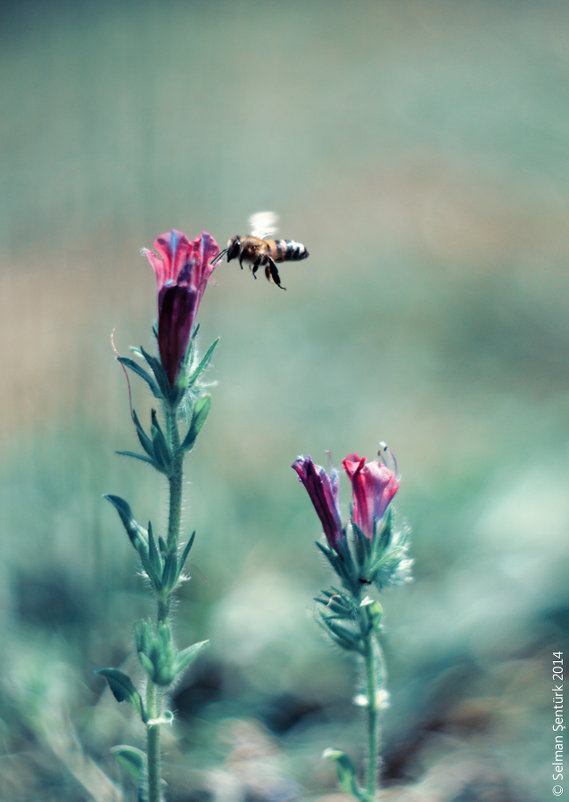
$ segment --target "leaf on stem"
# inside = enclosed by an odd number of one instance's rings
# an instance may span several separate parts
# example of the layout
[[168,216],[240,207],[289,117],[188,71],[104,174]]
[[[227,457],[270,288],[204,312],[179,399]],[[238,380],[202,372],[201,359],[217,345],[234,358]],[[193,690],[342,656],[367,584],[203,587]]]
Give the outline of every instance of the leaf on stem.
[[214,350],[218,343],[220,338],[217,338],[210,346],[201,360],[188,379],[188,387],[192,387],[200,376],[207,368],[211,360]]
[[166,399],[170,400],[172,395],[172,389],[167,375],[159,360],[152,356],[141,346],[140,348],[140,352],[150,367],[155,377],[161,392],[162,396]]
[[130,704],[137,710],[144,722],[145,715],[144,708],[141,697],[130,677],[126,674],[118,669],[112,668],[105,668],[95,671],[105,678],[113,695],[118,702],[126,701]]
[[356,634],[328,616],[321,616],[319,620],[320,625],[324,628],[328,635],[338,646],[347,651],[354,651],[361,652],[359,640],[359,634]]
[[148,537],[148,556],[150,564],[157,577],[161,575],[163,568],[162,560],[158,551],[151,523],[149,520],[147,533]]
[[179,652],[176,657],[174,667],[175,674],[178,676],[187,669],[205,647],[209,645],[209,640],[203,640],[205,641],[195,643]]
[[124,450],[117,450],[115,453],[119,455],[127,456],[147,463],[153,466],[153,467],[157,467],[154,460],[141,454],[138,454],[135,452]]
[[116,745],[110,749],[117,762],[134,782],[138,784],[143,776],[145,771],[146,759],[145,753],[134,747],[127,745]]
[[154,396],[159,399],[163,398],[158,386],[150,374],[135,361],[126,357],[117,357],[117,360],[123,365],[128,368],[144,380],[148,385]]
[[322,755],[324,759],[330,759],[335,761],[336,765],[339,783],[345,791],[353,795],[359,800],[363,800],[364,796],[357,783],[356,778],[356,774],[354,766],[350,758],[341,750],[331,748],[327,748]]
[[139,551],[141,547],[145,548],[145,542],[146,532],[142,526],[138,523],[134,517],[130,506],[125,500],[118,496],[111,494],[106,494],[104,497],[115,507],[120,517],[126,532],[134,547]]
[[177,555],[173,552],[169,552],[166,557],[162,574],[161,584],[163,593],[170,594],[175,586],[179,576]]
[[170,474],[172,465],[172,456],[164,434],[160,426],[156,412],[153,408],[151,412],[151,423],[152,443],[153,453],[156,461],[162,471],[168,475]]
[[194,445],[198,435],[205,422],[211,407],[211,396],[205,395],[198,399],[194,406],[190,426],[185,438],[180,447],[180,451],[189,451]]
[[179,561],[179,574],[183,569],[186,561],[195,539],[196,532],[194,531],[190,537],[184,548]]

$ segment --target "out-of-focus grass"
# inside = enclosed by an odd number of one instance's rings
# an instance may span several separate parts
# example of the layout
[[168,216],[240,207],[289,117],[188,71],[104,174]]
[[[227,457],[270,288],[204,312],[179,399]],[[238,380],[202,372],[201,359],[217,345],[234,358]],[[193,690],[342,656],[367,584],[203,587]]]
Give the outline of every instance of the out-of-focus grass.
[[[299,451],[323,461],[328,447],[337,463],[351,449],[371,455],[379,439],[389,440],[403,472],[397,510],[413,525],[416,583],[387,594],[385,637],[393,699],[385,720],[384,773],[388,782],[407,782],[409,798],[452,799],[466,782],[474,798],[533,799],[544,795],[540,777],[549,761],[547,691],[551,648],[561,649],[567,618],[567,309],[566,9],[563,5],[416,3],[309,4],[20,4],[6,11],[0,66],[4,109],[0,319],[4,378],[0,610],[3,644],[0,798],[91,799],[99,782],[78,768],[82,749],[120,784],[108,746],[141,738],[135,722],[108,698],[92,669],[131,660],[130,622],[147,611],[132,551],[102,493],[112,491],[129,498],[139,518],[164,521],[165,501],[145,467],[113,456],[113,449],[134,447],[123,376],[114,362],[108,334],[114,328],[121,353],[132,343],[149,345],[154,305],[153,275],[137,250],[166,228],[208,229],[224,244],[257,208],[275,208],[282,216],[284,234],[307,242],[311,258],[282,268],[286,294],[226,264],[219,267],[201,309],[201,345],[222,336],[210,375],[219,381],[210,418],[189,464],[185,522],[197,531],[192,580],[184,589],[177,624],[180,642],[212,636],[211,651],[175,695],[180,718],[166,755],[171,799],[196,799],[209,788],[219,800],[305,798],[334,785],[333,769],[318,758],[331,743],[359,756],[361,720],[349,705],[353,669],[321,640],[310,614],[312,596],[330,579],[314,548],[318,524],[289,466]],[[137,386],[135,404],[145,415],[150,403]]]

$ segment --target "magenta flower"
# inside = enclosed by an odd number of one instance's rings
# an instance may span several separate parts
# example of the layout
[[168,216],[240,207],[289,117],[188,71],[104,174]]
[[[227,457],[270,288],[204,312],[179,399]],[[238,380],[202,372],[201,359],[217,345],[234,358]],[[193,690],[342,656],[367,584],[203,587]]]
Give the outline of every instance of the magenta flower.
[[161,363],[168,377],[171,387],[174,387],[185,359],[196,315],[209,278],[215,267],[209,262],[219,251],[216,241],[209,233],[203,232],[191,243],[181,231],[173,230],[160,236],[155,241],[153,246],[159,255],[145,248],[143,252],[156,273],[158,296],[158,344]]
[[305,487],[322,524],[325,535],[329,544],[337,553],[341,554],[340,548],[345,540],[345,534],[342,526],[338,504],[339,488],[339,480],[337,472],[332,469],[329,475],[322,466],[315,465],[309,455],[298,457],[291,467],[297,472],[300,480]]
[[[353,521],[369,540],[373,537],[375,529],[375,521],[381,519],[399,486],[399,482],[394,472],[380,459],[367,462],[365,457],[360,458],[356,453],[352,453],[343,460],[342,464],[352,483],[353,497]],[[394,458],[392,458],[395,469],[396,465]]]

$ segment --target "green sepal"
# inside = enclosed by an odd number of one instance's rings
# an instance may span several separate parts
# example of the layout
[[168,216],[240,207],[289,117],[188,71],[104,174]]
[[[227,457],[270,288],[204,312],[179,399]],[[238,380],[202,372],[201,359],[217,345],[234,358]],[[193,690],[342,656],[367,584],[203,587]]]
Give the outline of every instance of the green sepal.
[[364,534],[360,528],[352,521],[352,528],[354,535],[354,546],[356,561],[360,572],[365,570],[369,558],[371,542]]
[[198,642],[180,651],[176,656],[174,664],[174,671],[177,676],[181,675],[191,664],[205,647],[209,645],[209,640],[203,640],[205,641]]
[[376,535],[375,539],[378,544],[378,550],[383,552],[387,549],[391,542],[393,515],[393,508],[389,507],[382,520],[383,520],[382,528],[380,536]]
[[398,546],[389,551],[383,552],[371,566],[370,564],[370,578],[372,582],[377,582],[377,574],[383,566],[383,565],[391,561],[398,559],[403,556],[405,550],[403,546]]
[[315,541],[315,545],[319,548],[326,558],[330,563],[334,571],[337,572],[337,563],[339,562],[339,558],[335,551],[325,545],[319,541]]
[[211,360],[214,350],[218,343],[220,338],[218,337],[210,346],[207,350],[203,358],[202,358],[197,366],[189,376],[187,385],[190,389],[195,383],[199,377],[207,368]]
[[135,783],[139,783],[145,774],[146,756],[141,750],[131,746],[125,745],[116,745],[110,749],[116,761],[121,767]]
[[354,576],[354,565],[353,560],[347,545],[342,549],[341,554],[319,542],[315,541],[317,546],[326,557],[335,572],[340,578],[345,586],[353,590],[354,586],[357,581]]
[[351,794],[360,800],[364,800],[364,794],[357,784],[355,768],[351,760],[343,751],[337,749],[327,748],[321,756],[325,759],[335,760],[339,783],[346,792]]
[[117,357],[117,360],[123,365],[131,370],[145,381],[148,385],[154,396],[159,399],[163,398],[158,386],[150,374],[135,361],[129,358],[123,357]]
[[125,500],[118,496],[111,494],[105,494],[105,498],[114,506],[118,513],[129,538],[136,549],[139,553],[141,548],[145,550],[146,548],[145,540],[146,532],[142,526],[138,523],[134,517],[130,506]]
[[198,399],[194,405],[192,413],[192,417],[189,429],[180,447],[180,451],[189,451],[194,445],[198,435],[206,420],[211,406],[211,395],[205,395]]
[[152,444],[153,451],[156,461],[160,466],[162,471],[168,475],[171,471],[172,465],[172,456],[165,437],[159,423],[156,412],[153,408],[151,414],[151,422]]
[[95,671],[107,680],[109,687],[115,698],[119,703],[125,701],[132,705],[139,713],[143,721],[145,721],[145,712],[141,697],[130,677],[126,674],[118,669],[112,668],[105,668]]
[[186,561],[195,539],[196,532],[194,530],[183,550],[179,560],[179,564],[178,575],[181,573],[185,565]]

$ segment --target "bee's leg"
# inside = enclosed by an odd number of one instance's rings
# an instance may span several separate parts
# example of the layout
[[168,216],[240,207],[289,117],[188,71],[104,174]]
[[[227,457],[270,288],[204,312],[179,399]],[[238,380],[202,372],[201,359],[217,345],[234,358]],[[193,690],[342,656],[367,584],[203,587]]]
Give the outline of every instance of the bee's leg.
[[243,269],[243,260],[242,262],[243,256],[241,255],[240,254],[239,259],[240,268]]
[[263,257],[259,256],[252,265],[251,268],[252,273],[254,278],[256,279],[257,278],[256,274],[263,261]]
[[265,269],[265,273],[267,280],[272,281],[281,289],[286,290],[286,289],[281,283],[279,273],[277,267],[275,263],[271,257],[267,256],[265,259],[266,266]]

